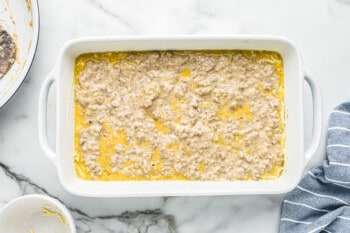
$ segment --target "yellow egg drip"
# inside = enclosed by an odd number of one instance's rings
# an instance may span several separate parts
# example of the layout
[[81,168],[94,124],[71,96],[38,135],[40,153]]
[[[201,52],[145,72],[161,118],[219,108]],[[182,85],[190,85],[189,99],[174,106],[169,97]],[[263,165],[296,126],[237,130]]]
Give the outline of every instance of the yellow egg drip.
[[167,148],[170,149],[179,150],[180,148],[180,144],[178,143],[172,143],[168,145]]
[[126,161],[128,162],[123,162],[122,166],[121,164],[121,169],[123,169],[130,166],[134,165],[136,164],[132,161]]
[[185,70],[182,70],[180,74],[182,75],[180,76],[187,78],[191,76],[191,71],[187,69],[183,69]]
[[233,139],[233,142],[240,143],[243,139],[244,137],[241,135],[235,135]]
[[157,119],[154,119],[154,121],[155,125],[159,132],[163,133],[164,134],[169,134],[169,128],[165,126],[162,122]]
[[206,163],[202,160],[199,164],[197,169],[201,172],[202,172],[202,173],[206,171],[205,164]]
[[272,171],[266,173],[262,175],[261,175],[260,179],[264,180],[268,180],[275,179],[277,177],[281,176],[283,172],[284,168],[283,164],[282,166],[273,166]]
[[217,141],[216,143],[224,149],[228,148],[227,147],[227,144],[223,138],[222,134],[220,133],[218,133],[217,136]]
[[103,126],[102,131],[102,136],[99,141],[99,156],[98,161],[104,173],[103,175],[108,175],[112,173],[110,164],[111,162],[111,156],[115,154],[115,149],[117,145],[117,144],[121,144],[125,146],[129,145],[126,139],[126,135],[124,131],[120,130],[115,135],[114,129],[107,123],[106,122]]
[[199,107],[202,109],[206,109],[210,107],[210,103],[206,101],[201,102],[199,103]]
[[[279,87],[276,91],[276,94],[280,101],[279,110],[279,116],[281,128],[280,129],[281,133],[284,137],[279,141],[280,146],[285,149],[286,137],[285,139],[285,121],[286,115],[285,117],[284,86],[284,67],[283,60],[282,56],[278,53],[274,52],[262,51],[257,52],[257,59],[265,62],[275,67],[277,75],[279,79]],[[264,180],[268,180],[275,179],[283,174],[284,168],[284,161],[282,164],[278,164],[274,165],[271,171],[261,175],[260,179]],[[273,94],[272,91],[269,91],[269,94]]]
[[174,111],[180,111],[181,109],[180,105],[179,107],[180,100],[178,99],[172,99],[171,102],[171,106]]
[[75,154],[74,158],[75,164],[75,169],[77,176],[86,179],[91,179],[91,175],[90,174],[87,170],[82,157],[82,151],[80,145],[80,135],[81,129],[85,128],[88,126],[85,122],[85,118],[83,114],[82,110],[79,104],[75,103],[75,116],[74,123],[75,121],[74,140]]
[[181,102],[184,102],[184,100],[182,100],[175,98],[177,99],[172,99],[170,102],[172,110],[180,113],[178,118],[174,121],[177,123],[180,123],[182,119],[182,110],[180,106],[179,106]]

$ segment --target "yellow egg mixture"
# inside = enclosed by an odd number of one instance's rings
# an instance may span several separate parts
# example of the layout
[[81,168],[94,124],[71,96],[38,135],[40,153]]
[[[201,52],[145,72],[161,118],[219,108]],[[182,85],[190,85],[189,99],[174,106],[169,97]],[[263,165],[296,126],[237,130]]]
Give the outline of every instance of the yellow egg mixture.
[[261,180],[278,178],[283,173],[285,149],[284,88],[283,59],[278,53],[269,51],[207,50],[209,51],[163,51],[111,52],[82,54],[76,58],[74,77],[75,105],[75,166],[78,177],[83,179],[106,180]]

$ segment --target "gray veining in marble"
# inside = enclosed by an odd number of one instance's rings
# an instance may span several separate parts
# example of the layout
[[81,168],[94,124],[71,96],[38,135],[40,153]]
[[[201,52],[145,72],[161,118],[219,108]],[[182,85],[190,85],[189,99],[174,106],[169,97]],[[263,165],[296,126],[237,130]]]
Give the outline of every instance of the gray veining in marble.
[[[127,211],[117,215],[90,215],[76,208],[73,208],[68,206],[68,208],[72,214],[76,224],[78,233],[88,233],[92,232],[109,233],[119,232],[152,233],[174,233],[178,232],[176,222],[173,216],[164,214],[162,210],[158,209],[139,211]],[[17,184],[21,193],[20,195],[30,194],[34,193],[48,195],[57,199],[64,204],[66,204],[56,196],[51,195],[48,191],[33,182],[28,178],[20,174],[13,172],[9,167],[2,163],[0,163],[0,169],[6,176]]]

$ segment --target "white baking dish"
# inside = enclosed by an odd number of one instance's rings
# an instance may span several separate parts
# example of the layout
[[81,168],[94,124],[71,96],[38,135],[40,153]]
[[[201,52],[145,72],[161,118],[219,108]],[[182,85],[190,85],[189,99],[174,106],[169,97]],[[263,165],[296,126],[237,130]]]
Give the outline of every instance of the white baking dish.
[[[186,36],[172,37],[125,37],[103,38],[89,38],[77,39],[67,42],[62,50],[55,66],[42,85],[39,101],[39,137],[42,148],[56,166],[61,183],[66,190],[72,193],[83,196],[115,197],[128,196],[164,196],[187,195],[219,195],[242,194],[277,194],[287,192],[295,187],[300,179],[307,163],[317,149],[320,140],[322,123],[321,95],[318,87],[310,77],[306,76],[303,70],[300,54],[292,43],[285,38],[273,36],[220,36],[210,37],[206,36],[200,37]],[[286,147],[285,170],[282,176],[276,180],[260,181],[205,182],[191,181],[93,181],[79,179],[75,173],[73,155],[74,157],[74,111],[73,78],[74,60],[80,54],[90,52],[115,51],[146,50],[170,50],[225,49],[272,50],[280,53],[284,60],[285,82],[285,103],[287,112],[286,127]],[[47,136],[46,113],[47,97],[52,82],[56,82],[57,98],[56,153],[49,147]],[[313,137],[308,149],[304,152],[303,99],[303,91],[304,79],[308,82],[311,88],[313,97],[313,114],[314,118]]]

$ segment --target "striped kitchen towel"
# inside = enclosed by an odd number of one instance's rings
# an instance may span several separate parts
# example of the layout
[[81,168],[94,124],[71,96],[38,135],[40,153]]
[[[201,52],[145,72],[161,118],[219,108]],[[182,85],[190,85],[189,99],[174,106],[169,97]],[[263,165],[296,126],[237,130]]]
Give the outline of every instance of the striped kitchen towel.
[[340,233],[350,232],[350,103],[344,103],[337,107],[331,114],[329,122],[327,141],[327,158],[322,165],[313,169],[307,173],[295,190],[288,194],[283,202],[280,226],[280,232],[285,233],[294,232],[299,233],[303,232],[312,233],[316,233],[320,232],[325,233],[335,232]]

